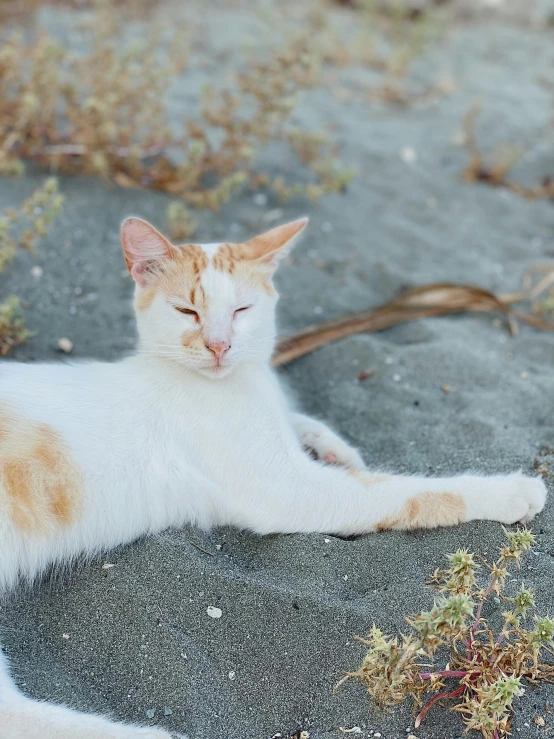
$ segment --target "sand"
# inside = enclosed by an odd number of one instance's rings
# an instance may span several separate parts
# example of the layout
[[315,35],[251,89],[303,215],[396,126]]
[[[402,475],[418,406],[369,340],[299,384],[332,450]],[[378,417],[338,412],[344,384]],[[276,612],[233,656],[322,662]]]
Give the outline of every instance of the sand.
[[[361,727],[364,737],[375,731],[387,739],[403,738],[414,723],[409,702],[389,715],[376,715],[362,687],[352,682],[333,695],[333,687],[344,671],[358,666],[365,652],[353,635],[366,633],[373,621],[390,631],[404,628],[404,615],[429,606],[433,596],[422,587],[427,575],[459,546],[491,557],[504,538],[498,523],[474,523],[450,530],[380,534],[347,541],[325,535],[260,537],[225,529],[205,534],[193,529],[168,532],[114,552],[18,594],[0,608],[3,644],[16,665],[17,682],[31,695],[187,733],[193,739],[241,739],[291,735],[299,724],[315,738],[342,736],[339,727]],[[469,281],[500,292],[517,290],[525,268],[551,260],[554,253],[554,210],[551,202],[527,201],[505,190],[465,184],[459,179],[468,154],[452,142],[471,103],[480,95],[485,108],[477,129],[484,149],[510,139],[530,146],[515,172],[526,183],[553,171],[550,95],[537,80],[551,71],[552,34],[506,18],[481,16],[480,21],[461,20],[416,66],[414,82],[448,71],[456,85],[453,94],[426,105],[405,108],[341,100],[324,89],[314,91],[295,118],[307,126],[332,125],[345,162],[357,164],[360,172],[345,194],[326,197],[315,207],[301,200],[282,205],[270,196],[265,204],[247,190],[217,213],[200,214],[199,241],[246,237],[265,227],[267,212],[280,207],[283,220],[308,213],[312,224],[292,260],[278,275],[282,332],[383,302],[405,287],[437,280]],[[515,339],[491,316],[469,315],[423,321],[339,342],[281,370],[305,411],[325,419],[361,450],[368,463],[408,473],[446,474],[472,470],[487,473],[530,469],[541,445],[554,442],[554,336],[524,326]],[[2,295],[15,290],[28,301],[27,320],[36,335],[14,355],[17,360],[67,361],[55,348],[59,337],[70,337],[76,358],[114,359],[128,352],[135,342],[131,290],[117,242],[121,218],[135,213],[163,227],[166,196],[109,187],[90,177],[61,178],[66,208],[35,258],[24,255],[0,283]],[[523,564],[522,579],[535,590],[542,612],[554,612],[554,507],[551,501],[534,523],[539,545]],[[552,687],[528,690],[515,715],[514,737],[546,736],[532,721],[545,713],[545,701],[554,701]],[[464,731],[457,715],[434,709],[416,735],[422,739],[459,739]],[[18,204],[45,176],[31,173],[21,179],[1,182],[0,207]],[[231,45],[245,19],[224,17],[219,31]],[[293,173],[297,161],[268,151],[266,165]],[[374,77],[361,69],[343,72],[357,90]],[[359,383],[359,372],[373,366],[374,376]],[[36,262],[44,268],[39,281],[29,271]],[[208,607],[220,608],[221,619],[210,618]]]

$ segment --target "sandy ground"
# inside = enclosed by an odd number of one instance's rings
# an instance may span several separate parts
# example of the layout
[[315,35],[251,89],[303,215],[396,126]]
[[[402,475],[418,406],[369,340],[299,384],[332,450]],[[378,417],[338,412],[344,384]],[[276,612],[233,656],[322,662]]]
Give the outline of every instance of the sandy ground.
[[[365,649],[352,638],[376,623],[389,630],[403,629],[403,615],[429,606],[433,596],[422,588],[426,576],[459,546],[492,556],[503,538],[499,524],[484,523],[433,532],[388,533],[347,541],[324,535],[258,537],[230,530],[169,532],[115,552],[18,595],[0,609],[2,640],[15,663],[18,683],[32,695],[188,733],[194,739],[239,739],[291,734],[299,724],[317,738],[342,736],[338,727],[360,726],[365,737],[376,731],[387,739],[403,738],[414,720],[408,703],[388,715],[375,714],[362,687],[351,682],[333,695],[335,681],[360,663]],[[264,228],[266,212],[282,207],[282,220],[307,212],[312,220],[307,236],[278,276],[282,332],[385,301],[401,288],[438,280],[470,281],[498,291],[517,290],[524,269],[554,257],[554,209],[550,202],[526,201],[509,192],[460,182],[468,154],[451,142],[475,97],[483,99],[485,111],[477,127],[484,149],[505,140],[519,140],[530,147],[516,174],[528,183],[554,169],[549,95],[536,78],[551,72],[553,32],[483,17],[477,22],[462,22],[435,45],[416,68],[415,82],[446,71],[457,83],[454,93],[429,105],[405,109],[341,100],[327,90],[315,90],[296,118],[302,125],[332,125],[346,163],[356,163],[360,173],[345,194],[325,198],[316,208],[299,201],[283,206],[270,197],[265,205],[246,191],[216,214],[201,214],[198,240],[239,239]],[[530,469],[541,444],[554,442],[554,336],[526,328],[514,339],[489,316],[464,316],[424,321],[330,345],[281,371],[307,412],[327,419],[378,466],[414,473],[491,472]],[[55,349],[58,337],[71,337],[75,357],[115,359],[131,349],[135,340],[130,284],[118,246],[118,226],[124,216],[135,213],[164,227],[165,196],[111,188],[96,180],[79,177],[60,181],[67,199],[64,212],[34,259],[24,255],[0,283],[2,295],[15,290],[28,301],[27,320],[36,335],[14,355],[19,360],[67,361]],[[522,578],[535,589],[542,612],[554,612],[554,508],[551,502],[534,524],[539,546],[523,563]],[[547,737],[532,719],[545,713],[546,700],[554,701],[553,688],[529,690],[516,711],[514,737]],[[464,728],[456,715],[435,709],[416,733],[420,739],[459,739]],[[30,173],[24,179],[1,182],[0,207],[16,204],[44,178]],[[373,77],[363,70],[349,69],[342,79],[358,91]],[[269,152],[266,165],[291,172],[296,161]],[[228,17],[220,22],[228,40],[239,32]],[[363,383],[356,376],[370,365],[376,373]],[[45,269],[40,281],[29,273],[34,262]],[[223,610],[219,621],[207,616],[210,604]],[[410,164],[400,154],[407,146],[417,155]]]

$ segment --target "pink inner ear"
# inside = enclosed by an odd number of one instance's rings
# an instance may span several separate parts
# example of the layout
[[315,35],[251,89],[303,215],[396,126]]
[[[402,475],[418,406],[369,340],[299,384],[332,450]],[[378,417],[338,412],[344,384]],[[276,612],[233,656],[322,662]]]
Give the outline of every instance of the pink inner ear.
[[148,283],[148,279],[150,272],[151,261],[143,261],[141,262],[136,262],[131,265],[130,271],[131,275],[138,285],[145,287]]
[[143,285],[146,281],[149,269],[157,262],[170,258],[173,252],[173,247],[168,240],[147,222],[137,218],[129,218],[124,221],[121,230],[121,239],[127,265],[131,274],[138,284]]
[[275,228],[248,241],[244,245],[247,249],[248,258],[259,260],[269,263],[270,266],[276,267],[278,259],[286,255],[293,245],[293,241],[304,229],[308,222],[308,218],[302,218]]

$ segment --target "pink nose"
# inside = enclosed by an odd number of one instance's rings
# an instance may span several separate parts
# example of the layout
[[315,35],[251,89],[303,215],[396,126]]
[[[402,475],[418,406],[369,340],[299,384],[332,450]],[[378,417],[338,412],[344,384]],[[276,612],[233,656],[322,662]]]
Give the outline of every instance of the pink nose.
[[230,348],[230,344],[223,342],[216,342],[212,343],[206,343],[206,347],[213,353],[218,363],[219,363],[224,355]]

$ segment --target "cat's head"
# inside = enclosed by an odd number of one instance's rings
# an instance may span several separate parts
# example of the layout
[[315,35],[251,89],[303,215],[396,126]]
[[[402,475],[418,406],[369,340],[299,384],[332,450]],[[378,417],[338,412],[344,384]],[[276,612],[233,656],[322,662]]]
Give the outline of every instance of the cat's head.
[[296,239],[306,226],[307,219],[301,219],[275,228],[243,243],[226,243],[173,245],[152,226],[139,218],[128,218],[122,225],[121,236],[127,266],[136,284],[135,305],[142,352],[164,358],[213,378],[223,377],[238,365],[248,362],[266,362],[273,351],[275,335],[275,307],[278,297],[271,279],[281,259],[287,255]]

